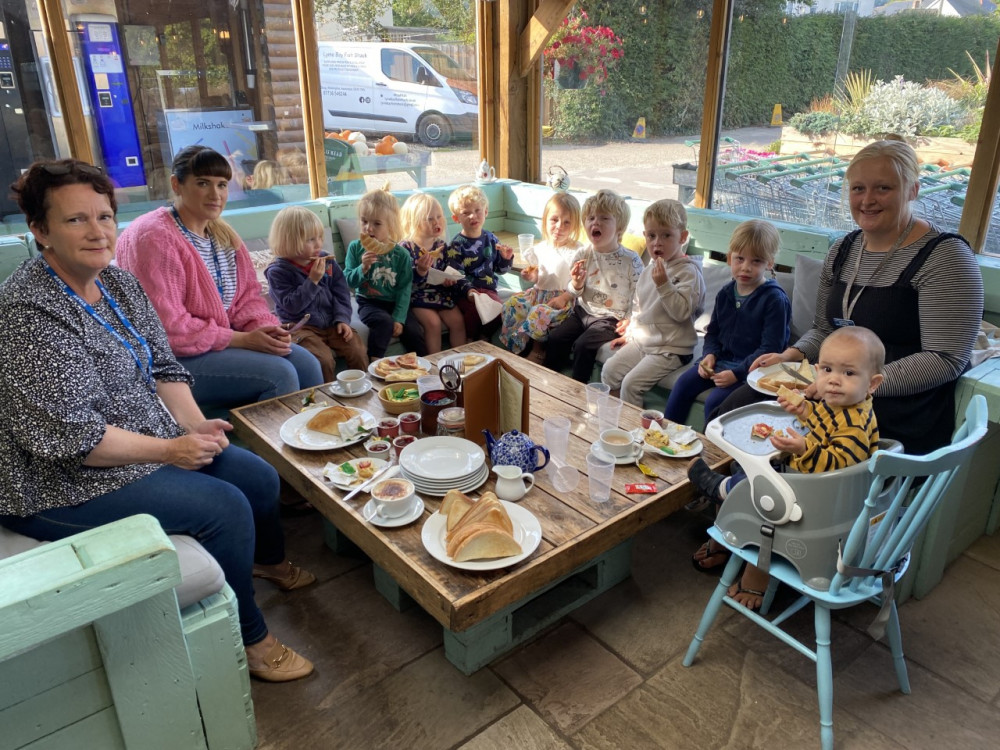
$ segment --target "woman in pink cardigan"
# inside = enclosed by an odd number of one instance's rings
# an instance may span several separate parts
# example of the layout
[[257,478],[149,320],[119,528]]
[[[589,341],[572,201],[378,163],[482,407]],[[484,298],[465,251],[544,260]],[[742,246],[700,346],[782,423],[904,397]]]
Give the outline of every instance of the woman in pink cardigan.
[[210,407],[235,407],[322,384],[321,366],[310,352],[290,342],[290,336],[268,308],[246,247],[232,228],[220,218],[227,201],[232,169],[226,157],[204,146],[190,146],[177,153],[172,166],[171,186],[176,198],[173,205],[156,210],[135,220],[118,238],[117,263],[138,277],[163,322],[173,352],[194,377],[193,393],[198,404]]

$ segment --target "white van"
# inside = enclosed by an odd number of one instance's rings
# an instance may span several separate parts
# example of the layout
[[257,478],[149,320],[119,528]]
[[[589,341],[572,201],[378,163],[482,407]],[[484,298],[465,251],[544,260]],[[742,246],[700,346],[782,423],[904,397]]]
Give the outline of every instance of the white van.
[[454,138],[469,138],[478,130],[478,104],[475,79],[449,56],[432,46],[417,44],[391,43],[319,42],[320,76],[325,129],[330,130],[346,129],[415,136],[426,146],[444,146]]

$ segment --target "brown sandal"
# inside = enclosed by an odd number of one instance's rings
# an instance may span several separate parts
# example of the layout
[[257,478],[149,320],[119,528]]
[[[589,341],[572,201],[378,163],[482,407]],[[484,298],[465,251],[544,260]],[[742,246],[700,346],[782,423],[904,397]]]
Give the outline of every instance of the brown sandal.
[[289,560],[286,575],[278,576],[267,572],[259,568],[255,567],[253,571],[253,577],[259,578],[270,582],[274,584],[280,589],[284,591],[289,591],[305,587],[316,581],[315,576],[308,571],[300,567],[293,565]]
[[268,682],[285,682],[299,679],[307,676],[314,671],[314,665],[307,659],[276,640],[265,658],[265,667],[255,667],[248,665],[248,670],[251,676],[257,679]]

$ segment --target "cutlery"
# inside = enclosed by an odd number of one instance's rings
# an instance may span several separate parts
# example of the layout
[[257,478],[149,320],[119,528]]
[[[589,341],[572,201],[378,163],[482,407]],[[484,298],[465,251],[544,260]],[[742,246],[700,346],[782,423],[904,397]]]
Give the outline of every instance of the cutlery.
[[342,498],[342,502],[347,502],[359,493],[366,490],[372,486],[378,481],[395,475],[400,469],[399,465],[395,463],[391,463],[379,471],[366,482],[352,491]]
[[780,366],[783,371],[804,383],[811,385],[813,381],[804,376],[795,369],[784,363],[781,363]]

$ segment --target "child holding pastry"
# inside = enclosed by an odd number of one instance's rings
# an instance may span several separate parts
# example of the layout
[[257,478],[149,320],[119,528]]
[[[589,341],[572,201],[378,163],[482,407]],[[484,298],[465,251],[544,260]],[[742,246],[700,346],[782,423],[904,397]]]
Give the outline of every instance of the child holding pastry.
[[477,309],[475,295],[485,295],[499,304],[500,300],[497,290],[497,278],[512,269],[514,253],[513,248],[500,243],[497,236],[483,228],[488,213],[489,203],[486,194],[478,187],[466,185],[452,192],[448,202],[454,220],[461,225],[461,230],[453,239],[448,250],[448,263],[465,274],[465,278],[455,282],[457,304],[464,317],[467,339],[488,338],[500,327],[499,310],[495,319],[483,322]]
[[603,366],[602,381],[610,386],[613,392],[620,389],[622,399],[642,408],[644,394],[665,376],[691,361],[697,338],[694,323],[702,311],[705,299],[705,286],[700,266],[685,254],[684,247],[688,239],[686,210],[679,201],[666,199],[650,204],[643,216],[645,241],[651,260],[638,279],[630,317],[620,321],[615,331],[620,335],[610,343],[615,353]]
[[369,363],[364,344],[350,325],[352,314],[349,288],[343,272],[332,256],[323,253],[323,226],[316,214],[302,206],[290,206],[281,210],[275,218],[269,234],[269,244],[276,258],[265,270],[271,296],[275,303],[275,312],[286,326],[300,321],[307,314],[310,320],[293,337],[293,343],[298,343],[313,354],[320,363],[325,383],[335,379],[334,353],[343,357],[349,369],[366,369]]
[[[838,328],[824,340],[819,353],[814,386],[817,402],[807,400],[802,393],[782,387],[778,394],[778,403],[789,413],[798,417],[804,426],[803,435],[789,427],[785,434],[771,433],[769,438],[774,447],[788,454],[787,464],[790,469],[802,473],[817,473],[841,469],[865,461],[878,447],[879,433],[871,396],[883,380],[885,349],[878,337],[869,329],[857,326]],[[739,482],[747,480],[744,473],[736,471],[731,478],[713,471],[699,457],[688,466],[688,476],[693,485],[711,500],[720,504]],[[768,581],[767,575],[754,566],[748,565],[739,582],[732,585],[728,593],[737,602],[752,609],[760,608]],[[702,548],[702,559],[723,554],[724,549],[709,541]],[[694,560],[695,568],[710,569],[700,565],[697,553]]]
[[780,242],[778,230],[767,221],[754,219],[739,224],[730,239],[728,259],[734,280],[719,290],[705,338],[702,358],[696,368],[689,369],[678,378],[671,390],[664,412],[668,420],[684,424],[698,394],[712,388],[706,400],[705,418],[732,392],[745,382],[751,365],[758,356],[766,352],[783,351],[788,342],[791,308],[787,295],[775,281],[765,277],[772,274]]
[[387,187],[363,194],[358,205],[361,238],[350,243],[347,252],[345,275],[349,285],[356,290],[359,316],[369,329],[367,352],[370,359],[383,357],[392,337],[398,336],[405,348],[422,356],[427,353],[421,326],[410,310],[413,264],[410,254],[396,243],[401,234],[398,203]]
[[544,360],[545,345],[550,331],[570,315],[575,298],[568,290],[571,266],[582,256],[582,245],[578,239],[581,229],[580,204],[570,193],[554,193],[545,205],[542,215],[542,242],[532,248],[533,257],[525,259],[533,263],[521,271],[521,278],[534,285],[510,297],[505,303],[501,313],[502,323],[500,342],[510,351],[527,356],[540,363]]
[[442,271],[447,267],[447,244],[444,240],[445,222],[443,210],[435,197],[425,193],[415,193],[406,200],[401,210],[401,220],[404,239],[398,244],[410,253],[413,263],[413,283],[411,301],[411,311],[423,328],[424,338],[427,353],[436,353],[442,350],[442,327],[447,326],[451,346],[460,346],[466,342],[464,317],[456,305],[449,288],[456,283],[450,279],[444,281],[442,285],[432,284],[427,281],[429,270],[433,268]]
[[630,210],[625,200],[613,191],[602,189],[585,200],[582,211],[584,227],[591,244],[583,252],[583,256],[572,265],[570,289],[576,300],[571,312],[561,324],[550,332],[544,363],[546,367],[558,371],[568,364],[572,352],[572,378],[585,383],[591,379],[598,350],[602,344],[615,338],[617,325],[623,319],[629,317],[635,288],[644,265],[638,255],[620,244],[630,217]]

